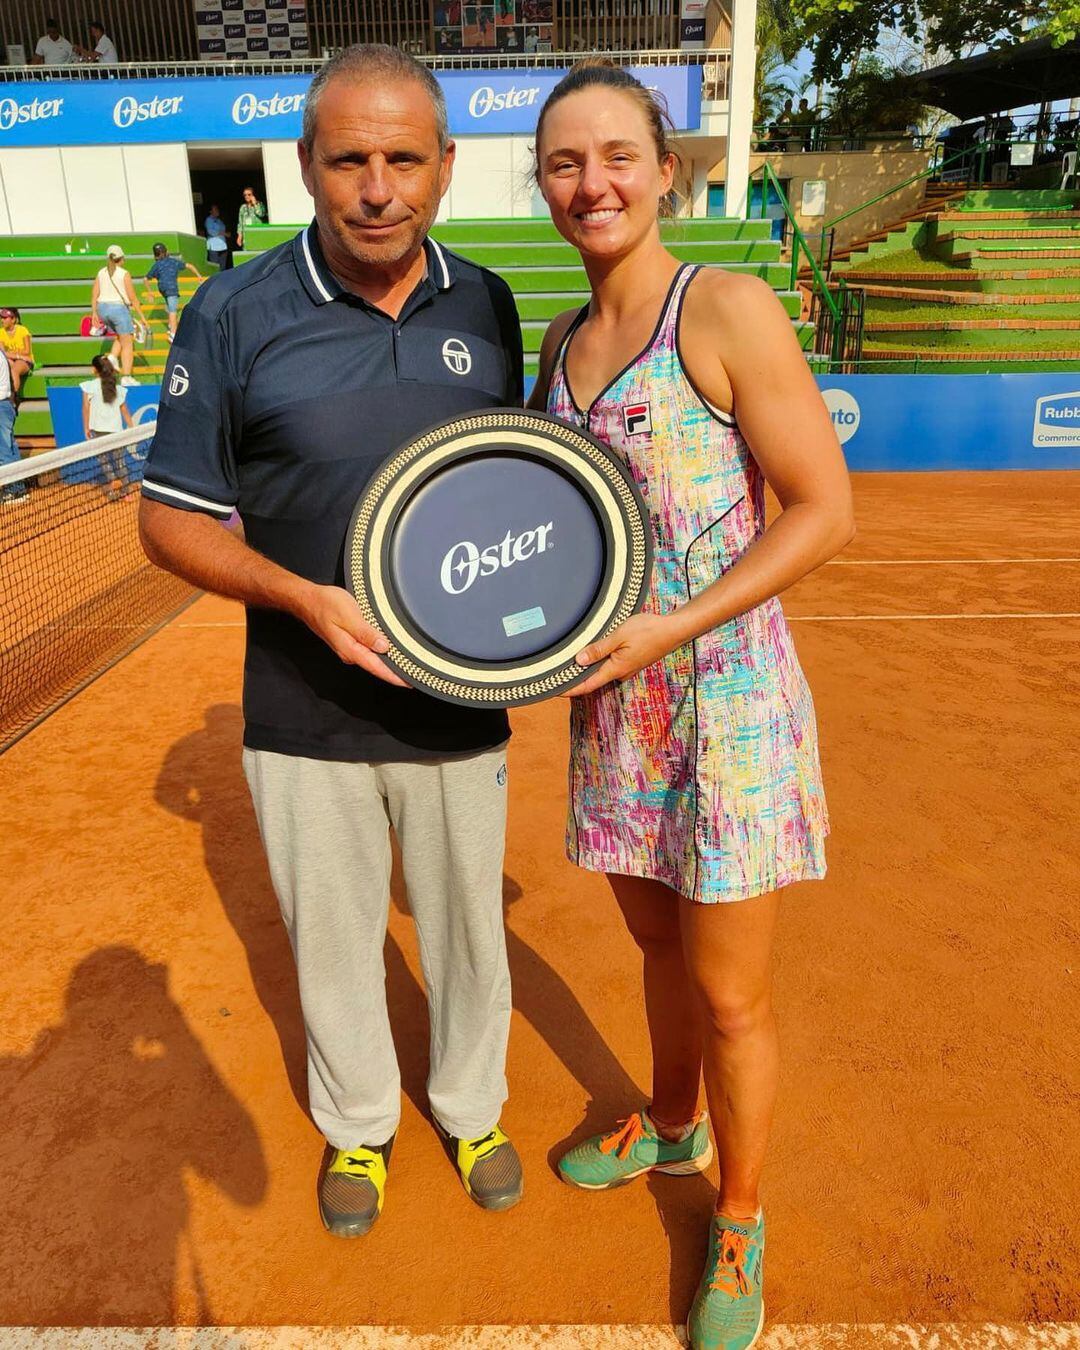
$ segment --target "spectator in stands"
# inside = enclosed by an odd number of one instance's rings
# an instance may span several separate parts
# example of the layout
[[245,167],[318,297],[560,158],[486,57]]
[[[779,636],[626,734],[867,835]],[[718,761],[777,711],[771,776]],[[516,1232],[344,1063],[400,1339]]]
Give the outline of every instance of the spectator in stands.
[[770,132],[770,140],[777,142],[786,141],[789,130],[794,120],[793,98],[788,97],[785,102],[781,111],[773,123]]
[[46,19],[46,32],[38,41],[30,64],[49,66],[67,64],[75,60],[75,49],[70,41],[62,35],[58,21],[51,17]]
[[[21,461],[21,453],[13,435],[17,411],[9,364],[3,360],[0,364],[0,466]],[[10,506],[26,501],[27,488],[25,482],[14,482],[0,488],[0,506]]]
[[75,49],[83,60],[103,64],[116,64],[119,59],[116,47],[106,33],[103,23],[99,20],[92,20],[89,25],[91,48],[77,47]]
[[22,382],[33,370],[35,364],[32,347],[32,339],[29,329],[21,323],[21,315],[16,307],[2,307],[0,311],[0,346],[10,368],[14,399],[18,404]]
[[803,149],[808,150],[812,149],[815,112],[811,109],[807,98],[802,97],[794,116],[795,128],[803,134]]
[[230,232],[221,216],[219,205],[215,203],[210,206],[209,213],[204,222],[204,227],[207,239],[207,262],[218,266],[220,270],[227,270],[233,265],[229,243]]
[[132,318],[132,309],[136,312],[143,324],[147,323],[146,317],[138,301],[130,275],[123,266],[124,252],[120,245],[114,244],[107,249],[107,264],[97,272],[92,291],[92,318],[95,324],[102,323],[115,334],[110,358],[115,368],[118,356],[122,374],[121,385],[130,386],[139,383],[132,377],[134,324]]
[[144,297],[148,304],[153,303],[149,282],[156,280],[158,289],[166,304],[168,327],[168,341],[172,341],[177,328],[180,297],[178,278],[181,270],[190,271],[200,282],[204,279],[192,263],[188,263],[179,255],[171,256],[165,243],[158,242],[153,245],[154,262],[144,277]]
[[241,249],[245,248],[244,231],[248,227],[267,223],[267,208],[257,197],[253,187],[244,187],[242,197],[242,202],[239,208],[238,216],[237,247]]

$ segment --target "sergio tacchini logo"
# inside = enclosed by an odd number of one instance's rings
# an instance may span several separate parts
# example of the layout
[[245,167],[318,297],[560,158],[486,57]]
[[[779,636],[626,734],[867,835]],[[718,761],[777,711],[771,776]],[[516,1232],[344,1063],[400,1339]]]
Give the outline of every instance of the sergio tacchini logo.
[[463,376],[469,373],[472,363],[472,357],[467,345],[459,338],[447,338],[442,347],[442,355],[444,362],[451,371],[459,376]]

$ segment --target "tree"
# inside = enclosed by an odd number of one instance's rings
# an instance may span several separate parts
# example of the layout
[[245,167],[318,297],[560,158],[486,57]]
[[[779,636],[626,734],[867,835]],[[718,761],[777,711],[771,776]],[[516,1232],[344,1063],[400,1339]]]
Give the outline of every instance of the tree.
[[874,52],[883,33],[898,32],[912,39],[929,32],[933,47],[955,58],[973,45],[992,48],[1044,33],[1051,35],[1057,45],[1069,40],[1080,28],[1080,0],[870,0],[791,0],[792,19],[805,28],[806,43],[814,53],[814,80],[838,83],[863,52]]
[[759,48],[755,74],[754,99],[754,123],[756,127],[765,127],[775,120],[785,100],[796,97],[796,92],[791,83],[780,74],[785,68],[785,61],[776,51],[763,51]]
[[826,110],[826,129],[851,137],[869,133],[903,134],[909,126],[919,123],[924,110],[922,104],[907,91],[903,77],[910,71],[893,69],[877,55],[867,55],[859,58],[852,70],[829,98]]
[[804,32],[792,13],[791,0],[759,0],[756,25],[756,43],[757,55],[754,90],[754,121],[756,126],[763,126],[773,121],[785,100],[790,97],[794,98],[803,92],[803,87],[797,87],[782,73],[804,45]]

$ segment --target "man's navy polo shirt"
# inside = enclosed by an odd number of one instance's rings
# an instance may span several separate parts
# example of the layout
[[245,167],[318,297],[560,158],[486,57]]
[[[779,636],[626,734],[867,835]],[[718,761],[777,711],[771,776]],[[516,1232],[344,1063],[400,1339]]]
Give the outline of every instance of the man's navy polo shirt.
[[[433,423],[481,408],[522,404],[523,362],[519,321],[510,289],[497,275],[426,241],[427,273],[395,319],[340,286],[324,261],[314,223],[292,241],[205,283],[184,310],[165,372],[156,431],[141,490],[146,497],[170,506],[226,519],[238,509],[250,547],[315,583],[344,585],[344,541],[356,500],[387,456]],[[245,746],[299,756],[345,761],[419,761],[491,748],[509,737],[504,710],[463,708],[387,684],[341,660],[301,622],[283,612],[249,607],[244,687]]]

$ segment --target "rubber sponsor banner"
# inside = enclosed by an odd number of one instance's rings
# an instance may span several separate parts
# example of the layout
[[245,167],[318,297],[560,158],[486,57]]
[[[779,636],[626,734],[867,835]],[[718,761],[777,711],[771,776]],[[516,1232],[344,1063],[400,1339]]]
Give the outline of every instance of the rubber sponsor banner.
[[[851,471],[1046,470],[1080,469],[1080,370],[1070,373],[975,375],[872,375],[816,377]],[[643,404],[624,407],[624,419],[634,419]],[[525,377],[525,396],[530,395],[536,377]]]
[[851,470],[1058,470],[1080,468],[1080,370],[1070,373],[1012,373],[981,375],[889,375],[819,376],[818,381]]
[[[0,147],[251,140],[296,138],[300,133],[303,106],[312,75],[197,77],[160,80],[57,81],[10,84],[0,90]],[[566,71],[517,69],[508,71],[437,72],[437,77],[446,95],[451,130],[456,135],[532,133],[543,100]],[[701,71],[699,66],[634,68],[633,73],[662,96],[678,129],[694,129],[700,124]],[[227,43],[239,42],[238,19],[230,12],[227,27],[215,25],[215,36],[200,39],[220,55]],[[256,38],[248,27],[244,36],[249,50],[253,41],[266,51],[267,40],[265,16]],[[306,36],[297,38],[290,23],[292,55],[303,55],[296,42],[307,43]]]

